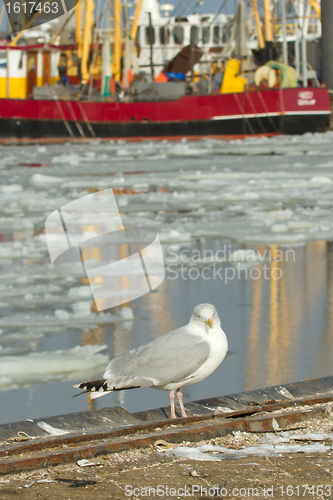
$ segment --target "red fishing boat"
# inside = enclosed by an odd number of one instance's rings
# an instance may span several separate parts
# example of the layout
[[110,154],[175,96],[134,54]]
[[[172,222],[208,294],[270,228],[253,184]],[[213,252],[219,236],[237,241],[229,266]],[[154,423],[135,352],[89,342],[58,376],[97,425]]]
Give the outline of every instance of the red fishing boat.
[[0,99],[0,136],[22,138],[63,137],[96,137],[113,138],[166,137],[170,138],[189,137],[228,137],[233,136],[285,134],[301,134],[307,132],[322,132],[327,126],[331,111],[328,91],[323,88],[295,88],[285,89],[225,94],[194,96],[184,96],[172,101],[148,102],[94,102],[63,100],[38,100]]
[[[304,58],[301,67],[295,69],[287,64],[270,61],[258,67],[254,64],[249,42],[240,43],[244,16],[244,4],[240,2],[229,40],[223,45],[224,28],[229,26],[227,17],[219,19],[215,16],[175,18],[170,20],[155,16],[157,27],[155,31],[149,14],[149,24],[140,26],[140,14],[146,20],[148,10],[154,10],[150,0],[146,0],[146,10],[141,12],[142,0],[138,1],[130,37],[128,23],[121,27],[120,0],[114,0],[115,27],[93,32],[91,19],[87,15],[82,39],[81,6],[76,4],[76,43],[72,45],[54,44],[58,31],[48,43],[31,45],[19,44],[19,33],[13,41],[0,47],[0,137],[11,137],[37,139],[45,137],[66,138],[70,137],[135,138],[225,137],[255,135],[292,134],[324,131],[328,124],[331,111],[328,91],[320,86],[315,74],[311,76]],[[258,11],[256,19],[259,49],[268,61],[274,55],[271,19],[265,20],[265,41],[262,34]],[[181,42],[188,43],[177,56],[163,67],[162,57],[167,47],[178,41],[181,33]],[[145,42],[150,46],[150,73],[141,74],[146,62],[141,50],[139,65],[136,57]],[[59,67],[66,67],[66,73],[61,84],[55,82],[62,76]],[[128,73],[132,71],[137,79],[130,83]],[[221,77],[216,89],[212,87],[213,79]],[[155,44],[156,33],[160,34],[159,47]],[[91,32],[97,33],[94,44],[91,39]],[[190,24],[193,20],[201,23],[200,27]],[[160,75],[154,78],[154,70],[160,71]],[[177,80],[177,75],[183,75],[184,81]],[[213,44],[208,51],[205,42]],[[202,84],[208,81],[209,85],[205,89]],[[136,49],[133,41],[140,44]],[[237,59],[231,58],[235,52]]]

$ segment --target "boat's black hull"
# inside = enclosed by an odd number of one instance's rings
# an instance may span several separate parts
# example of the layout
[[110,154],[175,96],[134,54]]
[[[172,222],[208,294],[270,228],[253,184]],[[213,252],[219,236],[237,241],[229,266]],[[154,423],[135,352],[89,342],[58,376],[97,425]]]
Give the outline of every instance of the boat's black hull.
[[170,122],[90,122],[90,127],[83,121],[79,122],[79,128],[76,121],[67,121],[67,127],[64,121],[56,120],[46,120],[7,118],[0,118],[0,138],[26,138],[30,139],[63,137],[85,137],[90,138],[94,136],[102,138],[121,138],[158,137],[162,138],[175,137],[182,137],[229,136],[285,134],[302,134],[308,132],[323,132],[328,125],[329,115],[325,114],[282,115],[263,117],[233,118],[213,120]]

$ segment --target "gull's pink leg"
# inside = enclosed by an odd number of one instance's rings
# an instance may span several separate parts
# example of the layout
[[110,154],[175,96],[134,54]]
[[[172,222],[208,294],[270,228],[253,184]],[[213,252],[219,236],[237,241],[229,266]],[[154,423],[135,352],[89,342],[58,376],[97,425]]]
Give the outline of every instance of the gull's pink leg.
[[172,419],[176,418],[175,409],[175,405],[174,401],[175,395],[175,391],[171,391],[170,394],[170,399],[171,413],[171,417]]
[[176,392],[178,401],[179,401],[180,409],[181,407],[181,412],[183,417],[187,417],[187,415],[185,411],[182,394],[180,389],[178,388]]

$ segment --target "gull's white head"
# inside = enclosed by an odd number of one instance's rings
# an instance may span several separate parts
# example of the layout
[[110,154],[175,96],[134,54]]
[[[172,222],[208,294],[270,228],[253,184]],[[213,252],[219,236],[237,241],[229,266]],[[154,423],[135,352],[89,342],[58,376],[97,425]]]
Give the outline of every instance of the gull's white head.
[[210,304],[201,304],[196,306],[191,316],[190,323],[194,324],[198,326],[204,326],[208,331],[212,328],[219,328],[221,324],[219,317],[216,310],[214,306]]

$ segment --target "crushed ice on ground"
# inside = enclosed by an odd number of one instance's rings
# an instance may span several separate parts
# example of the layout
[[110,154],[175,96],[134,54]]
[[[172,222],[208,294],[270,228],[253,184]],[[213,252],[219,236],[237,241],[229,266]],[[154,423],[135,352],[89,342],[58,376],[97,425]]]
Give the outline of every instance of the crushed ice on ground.
[[[259,456],[270,457],[286,453],[323,453],[332,449],[331,445],[325,445],[319,442],[312,444],[290,444],[290,441],[290,440],[281,442],[288,444],[264,444],[257,446],[250,446],[237,449],[230,448],[209,444],[197,447],[181,446],[167,450],[163,450],[159,452],[162,455],[170,456],[171,455],[186,459],[202,461],[219,461],[225,459],[241,459],[251,456]],[[313,439],[308,436],[307,441],[311,440],[320,441],[325,439]]]
[[55,436],[63,435],[69,433],[70,431],[56,428],[45,422],[39,421],[41,422],[37,422],[37,425],[46,432],[50,435]]

